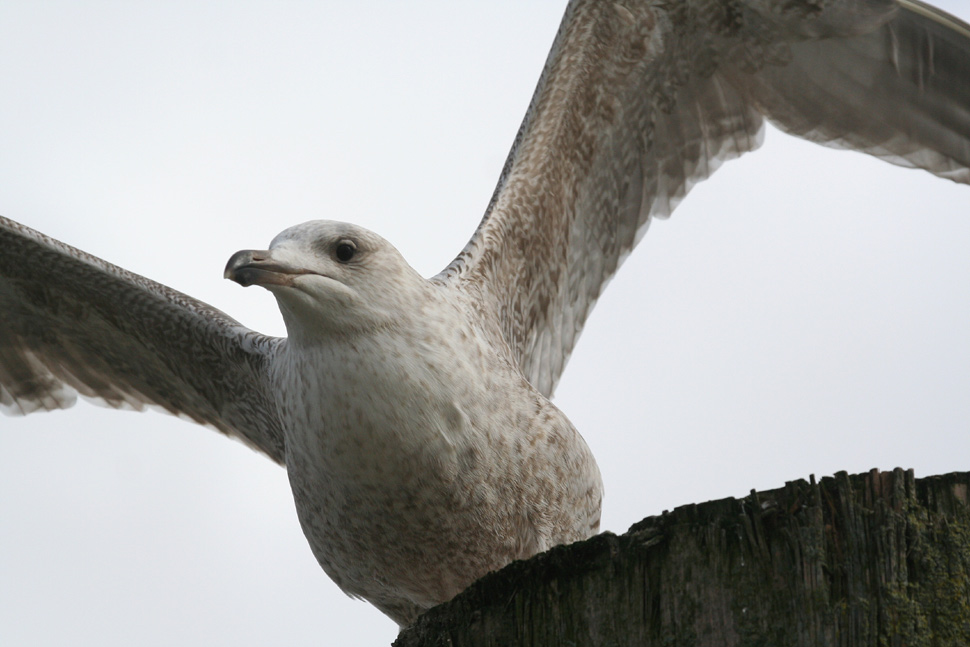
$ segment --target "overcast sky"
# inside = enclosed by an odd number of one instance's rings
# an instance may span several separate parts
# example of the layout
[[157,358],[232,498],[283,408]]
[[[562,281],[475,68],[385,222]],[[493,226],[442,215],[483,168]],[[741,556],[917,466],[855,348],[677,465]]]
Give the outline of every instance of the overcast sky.
[[[288,225],[319,217],[353,221],[383,234],[424,276],[435,274],[459,251],[481,217],[552,40],[565,2],[491,2],[457,6],[454,2],[261,3],[247,2],[68,3],[4,2],[0,13],[0,214],[213,304],[255,330],[284,334],[272,295],[222,280],[223,264],[239,248],[262,248]],[[904,466],[923,476],[970,468],[970,188],[849,153],[828,150],[769,131],[764,149],[729,164],[693,192],[669,221],[656,222],[596,307],[554,399],[581,431],[598,458],[606,485],[604,529],[621,532],[638,519],[681,505],[782,486],[786,480]],[[0,641],[5,645],[387,645],[397,627],[372,607],[345,597],[317,566],[300,531],[284,471],[261,456],[207,429],[158,413],[117,412],[83,403],[68,411],[0,420]],[[970,18],[961,0],[936,3]]]

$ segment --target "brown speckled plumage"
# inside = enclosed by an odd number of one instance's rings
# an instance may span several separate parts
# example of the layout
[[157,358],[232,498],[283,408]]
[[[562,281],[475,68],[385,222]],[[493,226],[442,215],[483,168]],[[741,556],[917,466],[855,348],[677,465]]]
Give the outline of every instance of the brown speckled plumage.
[[570,422],[548,401],[588,315],[605,285],[655,216],[666,217],[689,189],[724,162],[758,146],[764,117],[789,132],[826,145],[852,148],[968,184],[970,174],[970,27],[912,0],[705,0],[617,2],[575,0],[571,2],[484,219],[460,256],[429,282],[418,276],[385,240],[357,226],[322,221],[292,227],[275,239],[270,250],[241,252],[231,259],[226,275],[245,285],[261,284],[276,295],[289,333],[287,340],[261,336],[202,303],[0,217],[0,406],[15,413],[71,406],[77,392],[117,407],[158,406],[241,439],[287,467],[301,523],[318,562],[343,590],[368,600],[403,625],[486,572],[559,543],[587,537],[598,529],[602,488],[595,460]]

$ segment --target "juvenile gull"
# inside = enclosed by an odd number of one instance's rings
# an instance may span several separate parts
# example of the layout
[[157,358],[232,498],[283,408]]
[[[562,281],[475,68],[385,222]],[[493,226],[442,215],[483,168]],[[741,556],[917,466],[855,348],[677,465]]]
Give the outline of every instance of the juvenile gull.
[[[736,50],[745,33],[709,36],[657,11],[608,5],[572,5],[486,219],[464,253],[443,274],[417,291],[436,295],[445,313],[432,309],[423,327],[431,332],[452,311],[467,327],[467,354],[484,347],[490,378],[503,385],[503,366],[523,375],[546,397],[551,391],[593,301],[651,215],[665,215],[690,184],[708,174],[713,164],[754,146],[760,123],[755,104],[791,131],[860,148],[967,181],[966,86],[946,78],[966,79],[966,35],[938,34],[926,13],[906,13],[871,36],[806,45],[767,47],[759,27],[757,45],[793,62],[748,76],[750,61],[730,60],[709,77],[703,64],[717,65],[715,52]],[[60,406],[70,395],[61,384],[113,403],[157,403],[242,437],[279,461],[285,458],[311,544],[329,573],[341,569],[336,549],[321,544],[320,535],[334,531],[333,544],[367,535],[351,524],[387,512],[366,488],[368,470],[389,468],[386,460],[358,466],[360,482],[341,480],[318,466],[301,470],[293,456],[301,436],[292,427],[316,408],[329,425],[318,443],[332,442],[335,455],[349,443],[366,441],[368,427],[382,434],[378,450],[395,440],[392,463],[409,448],[404,430],[429,407],[439,424],[424,422],[420,459],[462,458],[441,430],[472,428],[478,441],[489,439],[488,429],[510,430],[481,413],[464,421],[453,376],[466,364],[447,337],[439,343],[433,334],[410,357],[382,359],[380,371],[368,366],[364,353],[324,365],[329,371],[349,372],[367,386],[347,396],[356,400],[364,393],[390,410],[363,408],[364,421],[353,420],[351,401],[325,410],[323,403],[341,399],[338,390],[325,392],[303,412],[281,407],[285,421],[278,420],[275,399],[285,404],[301,398],[283,387],[300,368],[292,358],[301,344],[298,317],[312,305],[301,290],[320,281],[311,274],[296,275],[293,288],[269,284],[280,300],[291,338],[285,343],[256,335],[200,304],[11,225],[3,235],[4,313],[3,384],[16,407]],[[890,33],[900,46],[872,65],[880,71],[887,60],[904,70],[933,70],[934,78],[913,97],[914,77],[888,78],[886,96],[860,96],[850,80],[822,78],[823,82],[850,85],[833,92],[786,80],[815,65],[860,69],[848,55],[860,49],[867,57]],[[335,574],[339,584],[388,608],[396,597],[422,608],[426,602],[380,569],[381,557],[362,548],[345,570],[374,559],[375,582],[353,582],[360,573]],[[448,536],[421,536],[416,523],[411,534],[387,532],[401,550],[431,545],[435,560],[427,565],[417,556],[397,560],[448,587]],[[333,235],[331,223],[291,231],[273,246],[273,254],[297,255],[311,272],[315,262],[340,263],[336,246],[329,260],[313,244]],[[399,322],[390,314],[406,299],[364,282],[389,300],[368,299],[363,313],[380,334],[364,335],[371,346],[394,331],[375,322],[392,320],[404,340],[417,304]],[[317,529],[340,503],[318,513],[326,497],[340,494],[346,506],[363,501],[345,527]],[[673,70],[669,63],[710,38],[725,40],[694,70]],[[460,561],[475,556],[468,533],[455,532]],[[482,464],[497,472],[505,451],[486,442],[491,452]],[[442,400],[420,379],[429,373],[448,385]],[[316,371],[298,388],[326,390],[324,376]],[[479,535],[501,535],[501,521],[483,519]],[[340,334],[331,329],[324,355],[338,357]],[[354,435],[340,447],[340,423],[356,425]],[[845,96],[845,114],[828,99],[821,105],[812,97]],[[396,421],[405,411],[410,419],[399,427],[382,428],[381,416]],[[351,294],[341,289],[332,296],[353,312]],[[531,439],[527,424],[511,427],[512,438]],[[322,488],[300,502],[300,482]],[[331,314],[313,322],[311,329],[322,335]],[[392,258],[380,241],[369,258]],[[928,41],[923,30],[931,30],[934,48],[904,46]],[[359,336],[366,327],[345,319],[341,322]],[[499,481],[521,484],[512,467]],[[359,259],[357,279],[369,269],[365,253]],[[444,378],[434,357],[443,355],[449,364]],[[340,456],[369,461],[370,454],[350,451]],[[383,382],[392,401],[370,392]],[[398,265],[376,265],[397,279]],[[875,113],[900,123],[870,123]],[[257,278],[292,280],[272,271]],[[299,353],[299,364],[312,362],[312,352]],[[435,513],[447,508],[448,498],[438,498]],[[384,603],[374,588],[395,593]],[[589,533],[574,512],[576,532]],[[397,476],[412,476],[413,469],[399,468]],[[340,235],[370,236],[358,229]],[[393,380],[395,366],[406,378]],[[501,542],[488,549],[501,554]],[[782,43],[791,33],[775,34]]]

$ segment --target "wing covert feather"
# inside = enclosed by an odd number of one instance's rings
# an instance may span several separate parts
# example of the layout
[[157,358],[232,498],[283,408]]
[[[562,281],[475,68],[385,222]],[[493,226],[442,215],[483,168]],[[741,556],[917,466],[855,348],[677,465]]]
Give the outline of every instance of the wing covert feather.
[[0,408],[13,414],[70,407],[79,393],[113,407],[143,408],[153,404],[238,438],[282,464],[284,459],[283,440],[267,375],[268,362],[284,340],[259,335],[206,304],[50,238],[23,225],[0,216]]

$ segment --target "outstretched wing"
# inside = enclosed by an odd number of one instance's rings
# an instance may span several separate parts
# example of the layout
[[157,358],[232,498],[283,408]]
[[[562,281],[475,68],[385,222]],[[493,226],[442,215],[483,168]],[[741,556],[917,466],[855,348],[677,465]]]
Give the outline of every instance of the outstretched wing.
[[[829,146],[857,150],[905,167],[920,168],[960,183],[970,183],[970,25],[933,7],[913,0],[901,0],[893,19],[871,31],[852,37],[819,38],[806,28],[809,39],[794,43],[786,51],[783,65],[767,65],[756,74],[747,74],[739,67],[725,68],[732,80],[771,122],[786,132]],[[837,13],[833,18],[834,25],[820,34],[844,24]]]
[[970,182],[970,28],[955,18],[913,1],[837,0],[827,5],[809,0],[687,0],[677,3],[574,0],[568,7],[538,85],[485,216],[464,250],[435,280],[469,295],[494,320],[525,376],[544,394],[551,395],[588,315],[610,277],[646,230],[652,216],[666,217],[695,183],[706,178],[723,162],[759,146],[764,116],[786,131],[828,145],[856,149],[961,182]]
[[269,361],[284,341],[255,333],[210,306],[50,238],[23,225],[0,217],[0,406],[5,412],[23,414],[72,406],[78,393],[116,407],[158,406],[238,438],[282,464],[284,460],[284,443],[267,375]]

